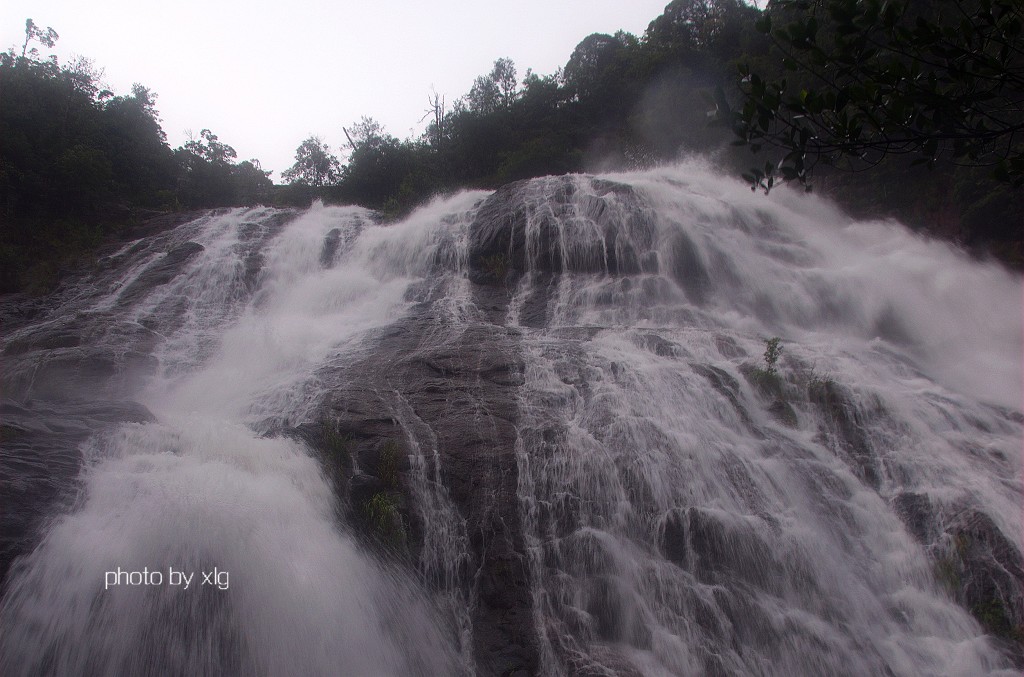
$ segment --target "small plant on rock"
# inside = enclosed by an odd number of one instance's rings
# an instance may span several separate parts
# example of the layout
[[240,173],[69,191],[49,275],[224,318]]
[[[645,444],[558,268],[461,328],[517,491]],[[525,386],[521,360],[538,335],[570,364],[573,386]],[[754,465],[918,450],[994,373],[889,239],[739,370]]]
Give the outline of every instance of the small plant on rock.
[[391,495],[383,492],[377,492],[367,503],[364,508],[372,533],[385,544],[394,548],[400,548],[405,544],[406,534],[405,525],[395,500]]
[[764,353],[765,369],[766,374],[773,376],[777,374],[777,363],[782,352],[781,340],[778,336],[765,340],[766,349]]
[[481,267],[488,278],[498,281],[502,281],[506,278],[510,264],[509,257],[505,254],[500,253],[484,257],[481,261]]

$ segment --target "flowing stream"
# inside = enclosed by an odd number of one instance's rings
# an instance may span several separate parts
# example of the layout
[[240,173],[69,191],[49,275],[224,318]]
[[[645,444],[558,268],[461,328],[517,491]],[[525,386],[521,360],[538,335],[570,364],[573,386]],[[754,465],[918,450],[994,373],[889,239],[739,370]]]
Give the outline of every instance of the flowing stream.
[[[257,208],[217,212],[126,245],[36,309],[4,315],[4,433],[0,438],[1,544],[10,564],[0,604],[0,673],[7,675],[947,675],[1018,674],[1022,627],[1022,278],[888,222],[852,220],[825,201],[778,190],[767,198],[696,163],[635,174],[543,178],[437,200],[399,223],[379,226],[365,209],[315,206],[302,212]],[[320,431],[326,420],[345,427],[343,470],[333,469]],[[382,505],[402,537],[388,548],[371,532]],[[396,470],[381,469],[383,449],[401,448]],[[764,357],[773,336],[783,349],[776,362]]]

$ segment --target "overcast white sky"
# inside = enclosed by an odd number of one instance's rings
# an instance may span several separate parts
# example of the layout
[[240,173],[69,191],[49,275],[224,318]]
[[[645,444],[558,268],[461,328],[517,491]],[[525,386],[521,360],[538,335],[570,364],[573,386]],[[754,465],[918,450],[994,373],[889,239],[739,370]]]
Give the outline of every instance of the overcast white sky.
[[420,123],[432,88],[451,101],[469,91],[474,78],[489,71],[496,57],[512,57],[521,79],[528,67],[545,75],[564,65],[576,44],[590,33],[624,30],[640,35],[670,0],[523,0],[499,2],[460,0],[371,0],[360,2],[317,0],[163,0],[0,0],[0,51],[24,42],[24,20],[30,17],[41,27],[51,26],[61,35],[54,52],[64,62],[70,55],[86,55],[105,71],[105,81],[116,94],[127,94],[135,81],[158,93],[157,106],[172,148],[184,143],[188,132],[208,128],[237,150],[240,159],[258,158],[280,181],[280,172],[292,164],[295,149],[308,134],[318,134],[336,151],[344,142],[343,128],[365,115],[374,117],[399,139],[423,131]]

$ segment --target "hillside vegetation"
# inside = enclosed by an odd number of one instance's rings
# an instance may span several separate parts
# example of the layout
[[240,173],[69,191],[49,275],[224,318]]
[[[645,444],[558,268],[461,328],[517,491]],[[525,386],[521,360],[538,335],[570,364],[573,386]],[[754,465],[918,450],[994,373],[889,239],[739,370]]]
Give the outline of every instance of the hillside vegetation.
[[[172,150],[161,127],[155,93],[139,83],[123,96],[106,90],[94,65],[84,57],[65,64],[42,54],[59,36],[26,21],[25,43],[0,55],[0,291],[46,291],[64,269],[88,260],[94,246],[159,213],[259,203],[303,205],[315,198],[362,205],[396,218],[435,195],[466,187],[493,188],[508,181],[549,174],[645,167],[697,152],[709,156],[728,172],[751,177],[754,188],[782,164],[776,158],[750,174],[765,159],[750,152],[780,139],[771,126],[784,119],[782,95],[804,99],[821,74],[792,64],[792,46],[806,46],[810,18],[812,43],[824,55],[851,35],[870,38],[877,27],[858,15],[846,22],[844,11],[860,11],[874,4],[834,0],[774,2],[764,12],[737,0],[674,0],[640,37],[624,32],[586,35],[555,74],[519,73],[511,59],[497,58],[491,71],[478,77],[470,91],[452,102],[433,94],[426,131],[418,138],[396,139],[369,116],[343,128],[349,142],[339,158],[315,136],[300,142],[295,165],[282,174],[288,184],[275,186],[256,158],[239,162],[235,150],[210,129]],[[864,166],[853,166],[838,154],[818,153],[813,173],[786,175],[833,196],[859,216],[894,216],[917,228],[993,254],[1019,268],[1024,217],[1021,189],[1001,167],[968,161],[935,145],[927,162],[903,153],[878,153]],[[902,23],[934,27],[965,54],[985,53],[992,45],[974,46],[986,25],[980,20],[943,33],[956,2],[944,0],[917,11],[908,2]],[[1011,13],[998,19],[1008,41],[1003,75],[983,72],[976,77],[1004,77],[1010,101],[1020,100],[1019,20]],[[1013,3],[978,1],[980,17]],[[908,53],[900,57],[911,66],[929,55]],[[777,96],[762,84],[782,80]],[[746,112],[746,128],[731,116]],[[750,135],[760,121],[766,134]],[[849,82],[840,78],[835,81],[841,92]],[[787,33],[796,24],[804,33]]]

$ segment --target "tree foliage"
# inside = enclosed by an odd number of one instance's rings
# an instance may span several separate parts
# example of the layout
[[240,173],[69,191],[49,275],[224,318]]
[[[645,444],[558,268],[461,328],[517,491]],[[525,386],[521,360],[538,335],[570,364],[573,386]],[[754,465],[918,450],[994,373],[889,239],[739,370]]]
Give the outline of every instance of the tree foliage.
[[236,152],[209,130],[172,152],[161,125],[154,92],[138,83],[126,95],[115,95],[102,82],[102,72],[83,56],[62,65],[54,55],[40,56],[39,47],[53,47],[58,37],[53,28],[41,29],[29,18],[24,42],[0,55],[0,291],[46,287],[54,282],[58,269],[82,258],[88,249],[146,213],[165,210],[245,204],[270,200],[272,183],[257,161],[235,164]]
[[508,109],[516,99],[518,85],[515,65],[512,59],[506,58],[499,58],[494,63],[492,70],[486,75],[482,75],[476,78],[472,87],[465,99],[469,110],[481,114],[491,114],[500,109]]
[[342,172],[342,179],[339,193],[345,201],[354,201],[373,208],[397,212],[399,199],[414,203],[416,198],[422,198],[424,192],[430,194],[428,189],[421,185],[433,166],[432,159],[436,153],[436,148],[425,141],[401,141],[385,131],[382,125],[372,118],[364,117],[350,128],[348,134],[353,147],[346,165]]
[[37,41],[43,46],[49,48],[53,48],[60,35],[51,27],[47,27],[45,31],[38,27],[31,18],[27,18],[25,24],[25,40],[22,47],[21,58],[38,58],[38,49],[34,47],[30,50],[28,48],[32,41]]
[[[1019,164],[1014,144],[1022,108],[1016,0],[976,0],[928,2],[921,0],[774,0],[764,12],[741,0],[673,0],[640,37],[623,32],[590,35],[580,41],[563,68],[545,77],[528,70],[520,87],[498,87],[501,59],[490,72],[477,78],[468,94],[442,113],[436,95],[428,115],[435,118],[423,139],[387,139],[354,154],[344,171],[337,196],[398,214],[437,192],[466,186],[493,187],[505,181],[552,173],[650,165],[690,152],[712,153],[719,163],[740,173],[756,159],[749,151],[772,154],[767,165],[747,176],[765,189],[784,177],[806,181],[814,164],[824,161],[855,169],[874,167],[874,171],[843,175],[822,166],[819,187],[859,214],[894,216],[972,245],[991,247],[1008,260],[1022,260],[1019,234],[1024,224],[1024,202],[984,175],[994,167],[1011,180]],[[717,103],[720,116],[743,133],[737,146],[731,125],[709,128],[709,111]],[[910,136],[914,126],[946,138]],[[928,62],[914,63],[914,51],[929,54]],[[991,165],[988,170],[954,165],[950,163]],[[736,77],[738,64],[745,64],[744,81]],[[952,117],[960,109],[971,117]]]
[[720,106],[731,119],[740,143],[771,152],[765,165],[746,174],[753,185],[768,190],[780,179],[809,185],[810,170],[819,162],[856,170],[876,166],[889,156],[911,155],[915,163],[933,167],[938,163],[992,167],[997,178],[1021,186],[1024,182],[1024,44],[1020,39],[1024,23],[1024,8],[1018,0],[942,0],[935,2],[907,0],[775,0],[758,23],[759,30],[770,35],[780,55],[784,71],[777,78],[741,66],[743,102],[735,111],[720,97]]
[[283,178],[290,183],[304,184],[316,188],[335,184],[339,177],[340,165],[337,157],[331,154],[329,146],[322,141],[319,137],[311,135],[300,144],[296,151],[294,165],[282,173]]
[[184,145],[183,149],[204,161],[213,164],[229,164],[238,157],[235,149],[219,140],[219,137],[208,129],[202,129],[198,139],[192,137]]
[[[707,0],[704,13],[692,11],[693,0],[676,0],[665,9],[668,17],[653,22],[647,33],[640,37],[624,32],[591,35],[581,40],[563,68],[547,76],[529,70],[520,83],[511,58],[496,59],[490,71],[476,78],[469,92],[446,108],[435,92],[423,119],[432,118],[422,139],[399,140],[377,128],[367,135],[355,127],[345,128],[352,150],[335,196],[399,214],[431,195],[460,187],[493,187],[502,182],[552,173],[578,172],[593,167],[654,161],[675,157],[682,147],[707,149],[727,142],[727,131],[707,128],[707,108],[700,92],[724,80],[728,71],[725,61],[708,55],[712,46],[730,59],[739,57],[748,46],[763,40],[754,30],[752,17],[759,12],[735,0]],[[689,22],[694,35],[704,36],[682,44],[667,37],[681,22]],[[706,13],[717,23],[713,29],[702,25]]]
[[588,36],[576,46],[564,69],[564,77],[567,88],[578,98],[585,99],[598,93],[615,79],[612,70],[622,63],[626,46],[624,42],[611,35],[595,33]]
[[202,129],[198,138],[191,136],[189,140],[174,152],[177,163],[178,175],[176,195],[179,204],[190,208],[247,204],[270,201],[273,184],[269,177],[270,172],[262,170],[259,160],[254,159],[236,163],[237,153],[233,147],[221,141],[217,135],[208,129]]
[[[528,70],[520,83],[512,59],[501,58],[450,106],[434,91],[422,121],[430,119],[423,137],[398,139],[369,116],[344,129],[349,141],[344,166],[317,136],[304,139],[283,178],[291,185],[274,187],[257,160],[238,162],[235,150],[208,129],[172,151],[160,125],[155,94],[139,84],[127,95],[116,95],[102,84],[102,74],[86,58],[64,64],[38,53],[58,38],[55,31],[26,22],[26,39],[0,56],[0,288],[15,288],[30,276],[26,262],[45,259],[48,252],[73,248],[147,211],[269,202],[305,204],[314,197],[360,204],[397,217],[437,193],[468,187],[492,188],[504,182],[541,175],[650,165],[694,152],[713,153],[718,162],[739,172],[751,164],[750,149],[770,155],[766,165],[747,175],[753,184],[770,189],[780,178],[807,182],[816,163],[821,186],[861,213],[893,215],[916,224],[939,224],[945,234],[967,243],[1001,246],[1004,259],[1023,261],[1024,201],[1008,185],[1021,182],[1021,10],[1018,0],[773,0],[764,12],[740,0],[673,0],[642,34],[593,34],[582,39],[561,68],[546,76]],[[708,127],[708,108],[715,104],[726,126]],[[838,176],[827,164],[874,171]],[[1002,177],[1002,185],[987,176],[994,170]]]
[[652,22],[649,31],[653,47],[659,50],[696,52],[715,49],[730,25],[732,16],[743,9],[742,3],[737,0],[676,0],[665,7],[664,13]]

